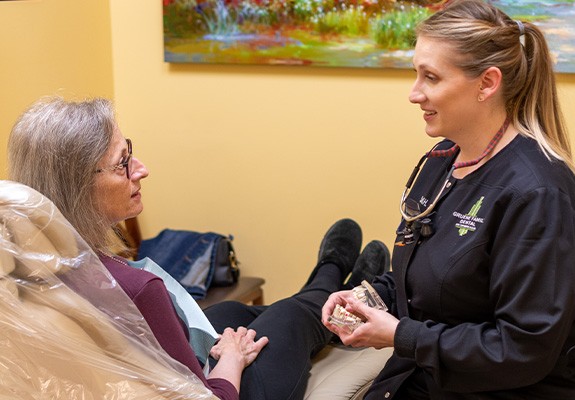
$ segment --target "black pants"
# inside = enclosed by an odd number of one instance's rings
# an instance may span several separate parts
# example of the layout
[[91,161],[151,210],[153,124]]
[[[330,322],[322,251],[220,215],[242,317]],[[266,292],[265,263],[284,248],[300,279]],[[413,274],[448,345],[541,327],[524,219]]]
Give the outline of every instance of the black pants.
[[240,400],[296,400],[303,399],[311,367],[311,358],[331,341],[333,335],[321,324],[321,309],[330,294],[341,289],[342,276],[339,268],[333,264],[326,264],[320,267],[312,281],[293,296],[276,302],[268,306],[251,306],[236,302],[223,302],[206,309],[205,313],[217,332],[222,332],[227,327],[236,328],[242,326],[255,330],[258,338],[264,336],[269,337],[269,343],[260,353],[254,362],[243,371],[240,392]]

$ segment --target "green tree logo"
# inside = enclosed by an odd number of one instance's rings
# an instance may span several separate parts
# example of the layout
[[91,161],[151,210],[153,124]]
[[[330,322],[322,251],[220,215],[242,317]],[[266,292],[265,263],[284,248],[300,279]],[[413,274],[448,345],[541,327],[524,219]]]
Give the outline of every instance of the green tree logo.
[[[469,212],[466,215],[472,218],[477,216],[478,211],[481,207],[484,197],[483,195],[471,208]],[[469,228],[464,227],[460,227],[459,230],[459,236],[463,236],[467,234],[469,230]]]

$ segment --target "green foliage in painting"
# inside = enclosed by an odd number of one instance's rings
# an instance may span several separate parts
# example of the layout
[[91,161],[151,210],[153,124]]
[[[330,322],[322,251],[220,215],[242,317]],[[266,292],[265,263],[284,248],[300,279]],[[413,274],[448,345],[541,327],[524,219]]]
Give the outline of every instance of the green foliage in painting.
[[428,9],[419,7],[407,7],[401,10],[395,10],[384,14],[376,18],[373,22],[373,30],[376,43],[389,49],[408,49],[413,47],[415,43],[415,28],[419,22],[432,14]]
[[[164,20],[164,47],[166,60],[178,62],[208,62],[336,66],[409,68],[412,50],[415,42],[415,27],[422,20],[443,7],[448,0],[200,0],[163,0]],[[536,23],[547,36],[560,71],[565,70],[571,72],[575,69],[575,53],[573,47],[572,10],[575,0],[549,0],[545,3],[531,0],[486,0],[501,8],[514,19]]]
[[413,41],[415,23],[428,13],[424,7],[411,5],[397,10],[391,0],[366,1],[348,0],[176,0],[164,2],[164,32],[172,38],[184,38],[207,34],[221,36],[253,33],[281,26],[285,29],[302,29],[320,35],[368,36],[375,40],[378,45],[391,48],[407,48]]

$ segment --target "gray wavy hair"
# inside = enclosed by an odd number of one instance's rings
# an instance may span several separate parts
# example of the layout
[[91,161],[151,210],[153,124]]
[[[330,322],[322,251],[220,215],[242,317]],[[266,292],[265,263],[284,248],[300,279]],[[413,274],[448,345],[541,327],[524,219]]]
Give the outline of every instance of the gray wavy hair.
[[52,201],[88,244],[95,250],[106,250],[111,244],[110,226],[98,212],[94,200],[95,178],[97,166],[109,147],[116,125],[114,108],[110,100],[99,98],[83,101],[67,101],[59,97],[51,97],[42,99],[30,106],[19,118],[13,128],[8,143],[8,166],[10,179],[25,184],[40,192]]

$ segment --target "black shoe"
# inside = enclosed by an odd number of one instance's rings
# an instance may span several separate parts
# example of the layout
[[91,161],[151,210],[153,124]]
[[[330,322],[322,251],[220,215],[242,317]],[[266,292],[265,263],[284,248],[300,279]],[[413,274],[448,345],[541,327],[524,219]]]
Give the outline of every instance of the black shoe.
[[318,258],[318,263],[312,272],[306,284],[310,283],[316,275],[318,270],[322,265],[330,263],[337,265],[340,269],[342,273],[342,281],[345,280],[351,271],[359,255],[362,241],[362,232],[360,226],[354,221],[350,219],[342,219],[333,224],[325,235],[321,243]]
[[374,240],[367,244],[357,259],[354,266],[349,280],[346,285],[347,288],[352,288],[361,284],[364,279],[370,284],[374,278],[374,277],[382,274],[390,270],[390,254],[386,245],[380,241]]

